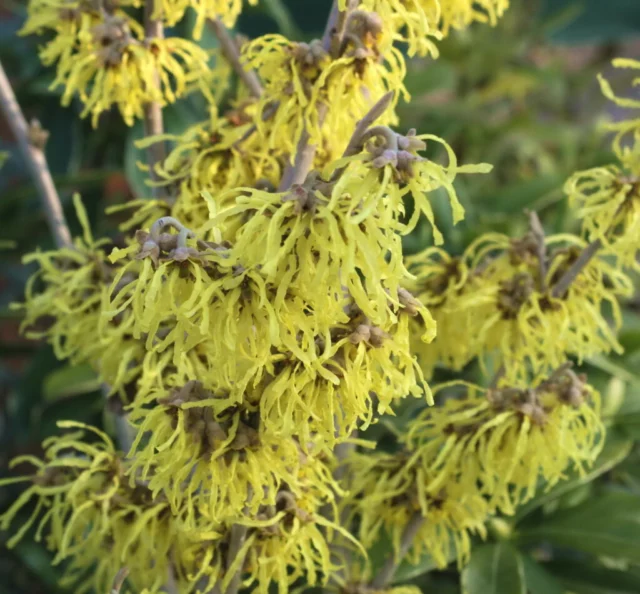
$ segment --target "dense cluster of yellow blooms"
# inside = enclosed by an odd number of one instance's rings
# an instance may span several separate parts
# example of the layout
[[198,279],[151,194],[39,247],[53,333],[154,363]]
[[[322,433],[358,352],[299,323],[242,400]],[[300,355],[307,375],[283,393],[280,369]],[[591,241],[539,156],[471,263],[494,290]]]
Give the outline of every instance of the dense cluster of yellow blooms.
[[[412,560],[427,551],[444,567],[453,547],[460,565],[469,557],[472,534],[483,535],[486,518],[497,510],[508,514],[534,494],[541,480],[554,485],[570,467],[585,470],[598,454],[603,438],[598,395],[566,362],[620,347],[604,313],[611,310],[619,325],[619,300],[633,289],[623,267],[634,263],[640,226],[639,120],[610,127],[634,143],[615,142],[621,165],[578,173],[566,185],[583,223],[583,235],[544,236],[535,219],[525,237],[482,236],[457,258],[434,246],[405,259],[401,241],[424,218],[432,226],[435,245],[443,242],[431,204],[447,199],[456,223],[465,216],[454,186],[458,175],[488,173],[489,164],[460,165],[446,141],[429,134],[395,132],[395,103],[404,97],[405,58],[395,43],[406,44],[409,54],[436,55],[438,39],[475,21],[494,24],[508,6],[508,0],[339,1],[337,17],[323,39],[304,43],[269,34],[239,47],[238,61],[258,75],[263,93],[251,97],[240,87],[224,112],[212,104],[210,119],[177,135],[146,138],[140,146],[169,141],[173,145],[165,159],[155,164],[149,185],[165,187],[169,200],[137,200],[123,229],[129,240],[118,247],[92,237],[80,200],[75,205],[85,233],[72,247],[28,256],[39,265],[21,307],[29,334],[52,342],[57,356],[91,364],[112,393],[121,397],[136,438],[123,453],[101,431],[64,422],[62,435],[46,441],[44,459],[21,458],[36,470],[16,480],[30,485],[0,521],[6,529],[33,498],[36,507],[11,541],[13,545],[33,524],[60,561],[68,561],[67,581],[80,593],[90,588],[106,593],[119,570],[126,565],[132,592],[235,593],[240,583],[266,594],[274,581],[283,594],[302,576],[307,584],[366,583],[367,572],[339,551],[365,551],[386,531],[399,552],[407,522],[422,519],[409,552]],[[43,62],[56,65],[64,103],[77,95],[97,125],[100,114],[115,104],[130,125],[150,101],[164,105],[197,88],[213,101],[227,85],[228,66],[217,64],[192,40],[148,38],[134,17],[136,4],[63,0],[31,0],[25,34],[49,29],[54,35],[42,48]],[[424,412],[405,429],[396,452],[370,452],[361,441],[337,470],[335,451],[409,395],[424,399]],[[194,35],[198,39],[207,18],[232,26],[242,7],[241,0],[162,1],[152,14],[172,25],[191,7],[198,14]],[[447,399],[436,407],[427,381],[438,366],[459,370],[474,359],[501,368],[490,389],[455,382],[438,388]],[[619,99],[603,80],[604,93],[623,107],[639,107],[637,101]],[[427,144],[443,153],[437,159],[425,156]],[[414,593],[412,588],[394,588],[394,594]]]

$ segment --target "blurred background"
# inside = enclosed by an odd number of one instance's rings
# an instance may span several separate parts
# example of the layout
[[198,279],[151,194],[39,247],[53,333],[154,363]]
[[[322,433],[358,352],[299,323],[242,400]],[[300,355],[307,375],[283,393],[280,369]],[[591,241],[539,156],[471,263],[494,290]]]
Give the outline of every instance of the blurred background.
[[[436,213],[450,251],[459,252],[479,233],[491,230],[516,234],[526,229],[525,209],[537,210],[549,233],[577,229],[561,193],[564,180],[574,171],[613,161],[597,123],[620,116],[602,99],[595,73],[606,73],[616,88],[627,89],[630,81],[624,71],[612,72],[609,63],[614,56],[640,57],[640,0],[513,0],[511,9],[495,29],[477,25],[442,42],[440,60],[411,60],[406,85],[414,100],[400,108],[402,126],[438,135],[449,141],[462,163],[487,162],[494,164],[493,174],[460,180],[457,186],[468,213],[465,223],[452,227],[447,203]],[[7,461],[19,453],[38,453],[41,440],[53,433],[58,419],[74,419],[110,428],[98,380],[87,366],[72,367],[56,360],[49,346],[20,338],[20,320],[8,305],[20,299],[31,268],[20,263],[23,253],[52,247],[38,198],[6,124],[0,117],[0,446],[0,475],[8,474]],[[578,536],[562,560],[546,564],[554,583],[532,579],[531,594],[635,594],[640,592],[640,525],[633,532],[627,524],[640,518],[640,461],[635,440],[640,438],[640,300],[637,296],[625,304],[625,322],[621,337],[626,354],[590,360],[586,366],[591,380],[605,396],[606,413],[612,418],[611,441],[595,482],[579,481],[527,511],[521,532],[534,523],[552,526],[564,509],[586,504],[604,489],[621,489],[635,495],[636,506],[619,519],[621,534],[585,548]],[[140,125],[127,129],[116,112],[104,116],[97,131],[78,118],[79,106],[60,107],[58,92],[49,89],[54,73],[42,67],[37,56],[38,39],[17,36],[26,14],[22,0],[0,0],[0,58],[10,77],[27,118],[36,117],[50,133],[45,152],[74,231],[79,228],[70,204],[72,192],[80,191],[97,235],[117,235],[117,220],[103,214],[106,206],[146,195],[143,175],[135,165],[141,156],[133,143],[141,134]],[[321,34],[331,0],[260,0],[258,7],[248,8],[238,24],[238,32],[251,37],[276,30],[294,39],[309,39]],[[51,568],[45,547],[26,538],[12,551],[3,545],[7,535],[0,534],[0,594],[57,593],[58,568]],[[440,594],[459,593],[456,570],[424,574],[429,564],[404,572],[426,591]],[[189,98],[165,110],[166,130],[175,133],[206,117],[202,104]],[[544,535],[522,544],[532,558],[548,561],[550,550]],[[407,252],[418,251],[431,241],[426,225],[405,240]],[[0,513],[15,498],[20,488],[0,490]],[[371,437],[384,441],[388,425],[374,427]],[[205,46],[215,47],[215,38],[205,33]],[[171,34],[182,35],[187,29],[176,28]],[[498,523],[491,533],[499,539]]]

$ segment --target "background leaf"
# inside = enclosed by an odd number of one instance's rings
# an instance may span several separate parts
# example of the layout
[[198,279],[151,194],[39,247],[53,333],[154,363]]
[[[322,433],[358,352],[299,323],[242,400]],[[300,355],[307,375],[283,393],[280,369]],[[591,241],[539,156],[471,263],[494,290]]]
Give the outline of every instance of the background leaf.
[[462,586],[464,594],[526,594],[525,570],[522,557],[512,544],[506,541],[483,545],[473,550],[469,563],[462,572]]
[[584,560],[580,561],[563,559],[546,563],[544,567],[549,572],[568,590],[575,594],[638,594],[640,590],[640,570],[633,568],[629,570],[623,570],[609,569],[600,565],[592,560]]
[[521,543],[546,542],[559,547],[566,547],[587,553],[631,560],[640,563],[640,496],[624,491],[603,492],[573,509],[560,511],[536,526],[521,529],[517,534]]

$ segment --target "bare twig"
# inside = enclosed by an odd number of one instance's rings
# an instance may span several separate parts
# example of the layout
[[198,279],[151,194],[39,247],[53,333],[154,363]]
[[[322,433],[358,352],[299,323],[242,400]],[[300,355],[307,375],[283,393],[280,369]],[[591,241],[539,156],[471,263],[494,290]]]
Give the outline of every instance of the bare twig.
[[369,111],[357,124],[353,134],[344,152],[343,157],[347,157],[357,154],[362,147],[362,139],[366,132],[373,124],[387,109],[393,100],[395,94],[394,91],[389,91],[376,102]]
[[70,247],[72,243],[71,235],[64,214],[63,209],[44,155],[43,149],[36,146],[30,141],[30,129],[19,106],[12,88],[3,68],[0,63],[0,105],[7,121],[15,137],[21,152],[28,166],[44,207],[48,225],[58,247]]
[[129,573],[129,571],[125,566],[118,571],[112,585],[111,594],[119,594]]
[[[226,564],[227,570],[233,564],[243,545],[246,540],[248,529],[245,525],[234,524],[231,529],[230,543],[227,555]],[[242,568],[242,561],[239,567],[229,584],[225,594],[237,594],[241,584]]]
[[[285,191],[295,184],[303,183],[312,167],[317,149],[316,145],[309,144],[310,138],[309,131],[304,129],[296,148],[293,164],[289,164],[285,170],[278,191]],[[332,42],[337,35],[341,37],[341,29],[344,25],[347,14],[356,3],[350,0],[345,11],[339,11],[337,0],[334,0],[326,25],[322,41],[322,45],[325,51],[332,51],[333,46]],[[318,115],[318,120],[321,126],[329,106],[320,102],[317,107]]]
[[545,242],[545,233],[539,217],[535,211],[528,211],[530,230],[536,242],[537,257],[538,263],[539,283],[540,291],[543,292],[546,290],[547,258]]
[[335,58],[339,57],[340,51],[343,45],[343,37],[349,13],[357,8],[360,0],[348,0],[346,10],[340,11],[338,8],[338,1],[334,0],[328,21],[327,22],[322,40],[323,48]]
[[565,294],[571,285],[596,254],[602,246],[602,242],[599,238],[589,244],[581,253],[579,257],[575,261],[565,272],[553,287],[551,293],[552,297],[557,298],[562,298]]
[[340,11],[338,7],[338,0],[333,0],[332,6],[322,39],[322,45],[326,52],[330,51],[332,43],[332,40],[337,31],[337,25],[340,14]]
[[212,19],[209,22],[220,44],[224,56],[236,73],[246,86],[252,96],[257,98],[261,96],[262,92],[262,87],[257,75],[253,70],[244,67],[240,60],[240,54],[236,43],[223,23],[218,19]]
[[[347,469],[344,463],[351,453],[355,452],[356,444],[352,441],[347,441],[338,444],[334,450],[334,455],[337,465],[333,473],[333,478],[338,482],[344,479]],[[338,563],[342,560],[348,560],[350,556],[350,550],[338,542],[330,542],[330,551],[331,559],[333,559]],[[338,520],[340,525],[348,530],[347,526],[349,517],[351,513],[351,506],[345,505],[340,512]],[[340,567],[331,577],[337,581],[345,578],[346,567]],[[331,520],[331,511],[335,508],[328,503],[321,511],[322,515]],[[358,431],[354,430],[350,437],[353,439],[357,438]],[[342,497],[336,496],[335,505],[340,503]]]
[[402,535],[398,554],[392,553],[387,559],[379,571],[370,583],[371,588],[378,590],[382,589],[391,582],[396,571],[411,547],[416,536],[426,519],[420,512],[415,512],[409,520]]
[[[302,184],[305,180],[307,175],[312,168],[317,149],[317,145],[309,143],[310,135],[305,127],[296,148],[295,157],[293,164],[289,164],[286,168],[277,191],[283,191],[287,190],[296,184]],[[324,104],[318,106],[318,119],[321,124],[327,112],[327,106]]]
[[[603,245],[602,239],[595,239],[585,247],[581,254],[576,260],[565,272],[552,289],[551,293],[553,298],[562,298],[570,286],[592,259]],[[628,204],[628,200],[629,194],[627,198],[620,204],[615,213],[612,220],[615,221],[620,214],[624,211]],[[624,178],[620,181],[624,183],[636,183],[636,177]],[[615,228],[615,224],[611,223],[610,227],[607,229],[606,234],[612,233]]]
[[[158,101],[147,103],[144,110],[144,131],[145,137],[162,135],[164,131],[162,107]],[[148,41],[164,38],[164,31],[162,21],[156,13],[155,0],[145,0],[144,9],[144,22],[145,36]],[[147,149],[147,159],[150,176],[153,181],[159,181],[155,168],[157,164],[163,162],[166,158],[166,147],[164,141],[152,143]],[[168,193],[166,188],[162,186],[153,186],[154,197],[160,199],[168,199]],[[156,85],[160,88],[160,80],[156,72]]]
[[[389,91],[384,95],[373,105],[369,111],[357,124],[355,129],[343,154],[343,158],[355,155],[362,149],[362,140],[367,131],[384,112],[392,102],[394,95],[394,91]],[[340,178],[346,167],[343,167],[336,170],[333,174],[331,180],[334,181]]]

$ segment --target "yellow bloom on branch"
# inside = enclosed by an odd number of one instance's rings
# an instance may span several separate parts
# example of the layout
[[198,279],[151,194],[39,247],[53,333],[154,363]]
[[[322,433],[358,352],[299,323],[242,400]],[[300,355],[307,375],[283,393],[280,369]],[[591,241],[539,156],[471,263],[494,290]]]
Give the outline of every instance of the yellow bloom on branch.
[[463,482],[466,492],[477,490],[486,496],[491,508],[512,514],[517,506],[534,496],[542,479],[548,488],[562,480],[569,469],[584,473],[597,457],[604,443],[604,427],[600,419],[600,395],[586,383],[586,377],[575,374],[566,364],[533,388],[521,389],[508,387],[483,390],[470,386],[464,398],[447,400],[444,405],[426,409],[419,419],[411,423],[405,443],[423,469],[433,477],[429,489],[446,488],[451,480]]
[[307,43],[294,43],[279,35],[268,35],[255,39],[242,48],[242,56],[245,64],[257,72],[264,84],[265,90],[258,102],[257,132],[270,149],[280,148],[287,154],[293,154],[304,131],[310,135],[310,142],[319,144],[318,157],[322,163],[339,156],[345,149],[354,126],[386,92],[395,91],[392,109],[382,116],[381,123],[392,123],[395,119],[393,108],[400,95],[408,98],[403,82],[406,69],[402,54],[388,44],[379,17],[358,11],[356,16],[347,22],[347,30],[353,31],[345,36],[345,43],[339,56],[333,57],[318,39]]
[[[172,26],[179,22],[184,16],[187,9],[192,8],[196,14],[196,18],[192,35],[195,40],[200,40],[207,20],[220,19],[227,28],[233,28],[242,10],[246,0],[154,0],[156,4],[156,15]],[[255,6],[259,0],[248,0],[248,4]]]
[[598,352],[621,349],[605,313],[611,308],[616,328],[621,324],[619,298],[632,294],[632,281],[627,275],[599,255],[591,259],[561,296],[552,290],[586,246],[582,239],[569,235],[551,236],[544,240],[544,268],[539,263],[539,242],[529,234],[522,238],[513,240],[498,234],[489,234],[481,237],[468,247],[460,259],[448,262],[448,258],[429,250],[410,259],[410,268],[417,276],[410,286],[419,298],[430,307],[440,324],[437,337],[433,343],[419,347],[418,352],[428,376],[438,362],[459,370],[476,356],[483,365],[487,355],[499,354],[498,365],[503,364],[507,383],[524,387],[563,363],[569,355],[579,360]]
[[179,38],[140,40],[140,32],[132,31],[129,20],[123,17],[105,16],[103,20],[79,35],[79,45],[76,52],[59,60],[54,87],[64,86],[62,105],[68,105],[77,93],[84,106],[82,117],[92,115],[92,125],[96,126],[99,115],[113,105],[117,106],[127,124],[132,125],[135,118],[142,118],[144,106],[149,102],[170,103],[186,93],[188,88],[208,74],[208,56],[206,52],[193,43]]
[[351,455],[347,460],[350,487],[349,496],[345,503],[346,509],[359,516],[358,537],[363,546],[370,548],[385,531],[389,535],[396,555],[400,550],[402,537],[408,523],[418,516],[424,517],[407,556],[409,561],[415,563],[427,552],[432,556],[438,567],[448,566],[450,551],[454,551],[460,565],[464,563],[471,552],[471,534],[484,535],[484,523],[488,514],[488,504],[477,491],[467,489],[466,484],[453,479],[435,489],[430,486],[435,475],[421,464],[417,452],[403,451],[396,454],[372,453]]
[[[400,0],[362,0],[361,5],[365,9],[377,12],[387,21],[391,23],[396,31],[396,39],[408,43],[410,55],[416,53],[423,55],[429,53],[437,57],[437,50],[434,42],[449,34],[452,29],[465,29],[474,22],[487,23],[494,27],[509,7],[509,0],[412,0],[408,2]],[[339,5],[342,10],[346,9],[349,0],[340,0]]]

